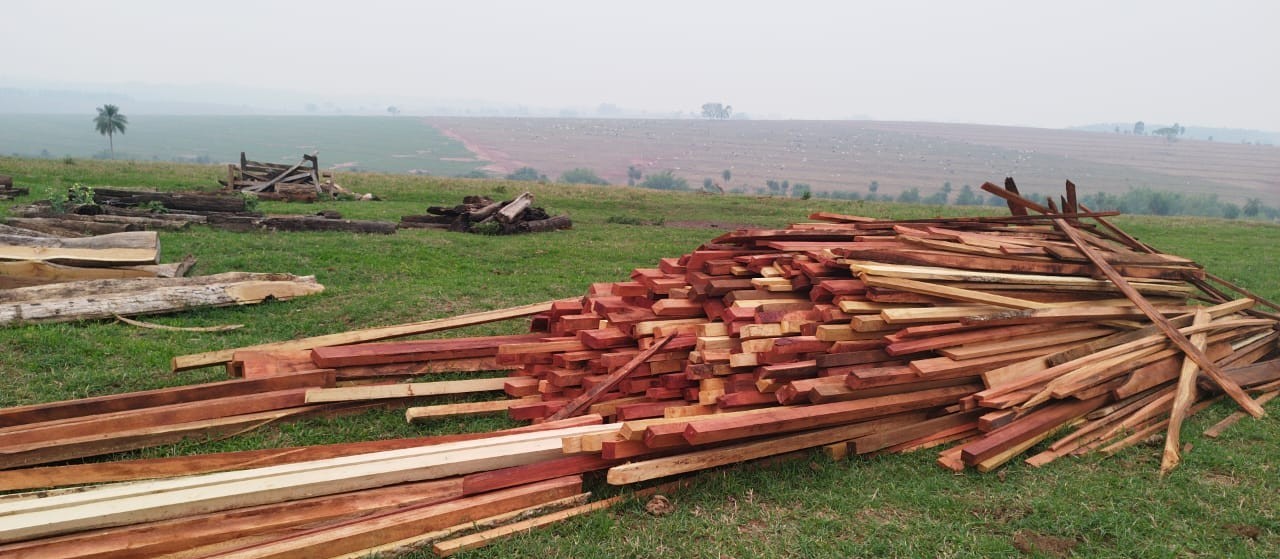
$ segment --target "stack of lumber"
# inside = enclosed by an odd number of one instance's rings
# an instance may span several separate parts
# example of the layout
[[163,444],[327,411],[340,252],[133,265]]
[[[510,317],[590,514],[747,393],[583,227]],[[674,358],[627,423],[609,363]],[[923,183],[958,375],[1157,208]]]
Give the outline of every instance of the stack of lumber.
[[[1105,221],[1115,212],[1092,212],[1076,203],[1072,184],[1059,204],[1024,200],[1010,182],[982,187],[1009,200],[1012,216],[892,221],[821,213],[785,229],[735,230],[688,253],[633,272],[629,281],[594,284],[585,297],[434,321],[357,331],[175,358],[175,370],[225,363],[241,383],[323,376],[324,385],[283,390],[293,410],[314,406],[406,405],[421,396],[502,389],[511,399],[408,408],[410,422],[455,413],[503,412],[534,424],[511,432],[323,447],[36,468],[6,471],[6,489],[128,481],[1,502],[0,552],[56,556],[111,556],[87,543],[167,545],[217,557],[329,557],[383,550],[446,537],[477,516],[423,519],[510,496],[564,488],[489,514],[483,526],[510,520],[509,509],[561,503],[578,489],[577,474],[604,470],[609,483],[622,486],[820,446],[833,455],[893,453],[940,447],[941,467],[989,471],[1033,449],[1032,466],[1087,452],[1111,453],[1157,434],[1166,435],[1162,471],[1178,464],[1182,421],[1213,402],[1228,397],[1254,417],[1280,389],[1279,306],[1214,276],[1191,260],[1158,252]],[[605,506],[608,499],[434,544],[440,556]],[[531,314],[531,334],[396,342],[385,340]],[[60,426],[56,412],[30,424],[8,424],[18,440],[60,447]],[[506,369],[508,376],[421,383],[390,382],[448,367]],[[231,518],[252,519],[219,536],[183,531],[189,526]],[[144,407],[123,413],[125,428],[142,417],[174,417]],[[411,495],[440,490],[446,492],[389,513]],[[343,520],[300,513],[310,507],[335,511]],[[56,410],[81,405],[62,402],[31,407]],[[1215,435],[1238,416],[1210,429]]]
[[496,202],[486,196],[466,196],[462,204],[450,207],[440,206],[428,207],[427,214],[401,216],[399,228],[419,228],[444,229],[452,231],[492,234],[511,234],[552,231],[572,228],[572,220],[566,215],[550,216],[543,208],[532,206],[534,198],[531,193],[525,192],[512,200]]
[[254,304],[270,299],[285,300],[324,291],[312,276],[300,277],[291,275],[232,272],[207,276],[183,277],[196,261],[190,256],[177,263],[159,264],[160,248],[157,232],[118,233],[84,238],[42,237],[0,234],[0,325],[45,322],[63,322],[166,313],[194,308]]
[[9,200],[19,196],[28,194],[28,189],[24,188],[15,188],[12,177],[8,175],[0,174],[0,200]]
[[[332,200],[343,196],[355,197],[354,193],[336,184],[330,172],[320,170],[316,153],[304,154],[301,160],[291,165],[247,160],[245,153],[241,152],[239,165],[229,164],[227,179],[219,181],[226,189],[253,193],[260,199],[297,202],[314,202],[320,199]],[[370,194],[361,199],[374,199]]]

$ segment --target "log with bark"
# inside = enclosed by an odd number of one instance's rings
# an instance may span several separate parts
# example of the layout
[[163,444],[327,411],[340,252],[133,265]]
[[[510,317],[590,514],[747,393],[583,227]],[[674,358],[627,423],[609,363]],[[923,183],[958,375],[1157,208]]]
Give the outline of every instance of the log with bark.
[[141,191],[99,187],[94,189],[94,200],[96,204],[120,207],[134,207],[151,203],[158,203],[170,210],[231,213],[248,211],[245,197],[236,194],[180,193]]

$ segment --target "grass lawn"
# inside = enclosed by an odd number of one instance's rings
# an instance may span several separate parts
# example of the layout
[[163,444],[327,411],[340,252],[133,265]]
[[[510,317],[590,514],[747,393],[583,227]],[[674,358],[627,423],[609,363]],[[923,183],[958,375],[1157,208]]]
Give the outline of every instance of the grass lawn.
[[[1066,553],[1092,557],[1280,557],[1280,406],[1262,421],[1244,420],[1216,441],[1201,437],[1202,430],[1233,410],[1220,403],[1188,422],[1183,439],[1193,447],[1173,474],[1159,478],[1159,445],[1138,446],[1111,458],[1065,459],[1039,470],[1016,462],[994,474],[952,474],[933,465],[934,451],[833,462],[816,452],[768,464],[745,464],[695,476],[691,486],[672,495],[676,513],[654,518],[633,502],[495,544],[466,557],[922,557],[1059,556]],[[690,251],[732,224],[782,226],[820,210],[884,217],[958,215],[958,208],[667,193],[617,187],[588,187],[344,173],[337,180],[352,190],[376,192],[384,202],[299,205],[264,203],[260,208],[273,213],[309,213],[332,208],[351,218],[394,220],[432,205],[453,205],[468,193],[510,198],[528,187],[551,213],[568,212],[576,222],[574,230],[538,235],[491,237],[407,229],[387,237],[336,233],[232,233],[205,229],[160,234],[166,262],[190,253],[198,257],[196,275],[234,270],[314,274],[327,288],[323,294],[287,302],[147,318],[175,326],[246,325],[228,333],[195,333],[146,330],[109,322],[25,326],[0,330],[0,405],[7,406],[223,379],[219,368],[169,373],[168,360],[177,355],[511,306],[584,293],[590,282],[623,280],[631,269]],[[1125,230],[1162,249],[1198,260],[1213,272],[1280,300],[1280,227],[1252,222],[1134,217],[1116,220]],[[514,423],[497,416],[406,425],[400,409],[274,426],[217,442],[174,445],[127,454],[154,456],[494,429]],[[172,189],[211,188],[221,171],[215,166],[0,158],[0,172],[33,189],[31,200],[73,183]],[[523,322],[475,327],[447,334],[459,336],[519,332]],[[595,479],[591,487],[605,493],[616,490]],[[639,220],[665,225],[626,225],[615,222]]]

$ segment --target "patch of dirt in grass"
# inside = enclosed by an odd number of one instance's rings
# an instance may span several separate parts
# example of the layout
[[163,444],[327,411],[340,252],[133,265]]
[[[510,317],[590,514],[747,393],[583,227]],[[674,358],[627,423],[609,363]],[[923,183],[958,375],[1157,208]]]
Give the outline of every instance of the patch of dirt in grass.
[[1030,507],[1013,505],[1015,506],[1008,506],[979,507],[972,509],[971,513],[979,519],[988,520],[997,523],[1003,524],[1017,521],[1031,515],[1033,511]]
[[869,509],[871,508],[858,511],[855,516],[859,522],[873,524],[879,526],[899,525],[911,515],[899,510],[891,508],[883,508]]
[[1218,472],[1208,472],[1200,478],[1200,482],[1210,485],[1222,487],[1234,487],[1240,484],[1240,480],[1234,476],[1229,474]]
[[749,229],[755,227],[751,225],[730,222],[718,221],[696,220],[691,220],[687,221],[667,221],[663,224],[667,227],[697,229],[718,229],[731,231],[741,229]]
[[1024,530],[1018,532],[1014,535],[1013,542],[1014,547],[1026,554],[1041,554],[1052,557],[1069,557],[1078,543],[1075,539],[1052,536]]
[[1263,530],[1258,526],[1243,524],[1229,524],[1223,526],[1224,529],[1239,536],[1253,540],[1258,540]]

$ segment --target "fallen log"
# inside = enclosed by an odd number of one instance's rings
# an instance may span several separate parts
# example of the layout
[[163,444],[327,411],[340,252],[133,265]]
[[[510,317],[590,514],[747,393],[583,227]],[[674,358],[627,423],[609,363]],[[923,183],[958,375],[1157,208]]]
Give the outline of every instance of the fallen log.
[[14,289],[0,294],[0,324],[35,322],[64,322],[172,312],[186,309],[254,304],[270,299],[283,300],[320,293],[324,288],[311,276],[300,277],[287,274],[254,274],[235,272],[194,278],[144,278],[74,282]]
[[72,239],[26,237],[13,235],[0,235],[0,260],[51,261],[66,264],[89,266],[105,266],[155,264],[159,263],[160,247],[157,233],[138,231]]
[[231,194],[179,193],[140,191],[99,187],[94,189],[94,202],[100,205],[124,207],[134,207],[153,202],[157,202],[167,209],[202,212],[217,212],[230,213],[247,211],[247,202],[243,196]]

